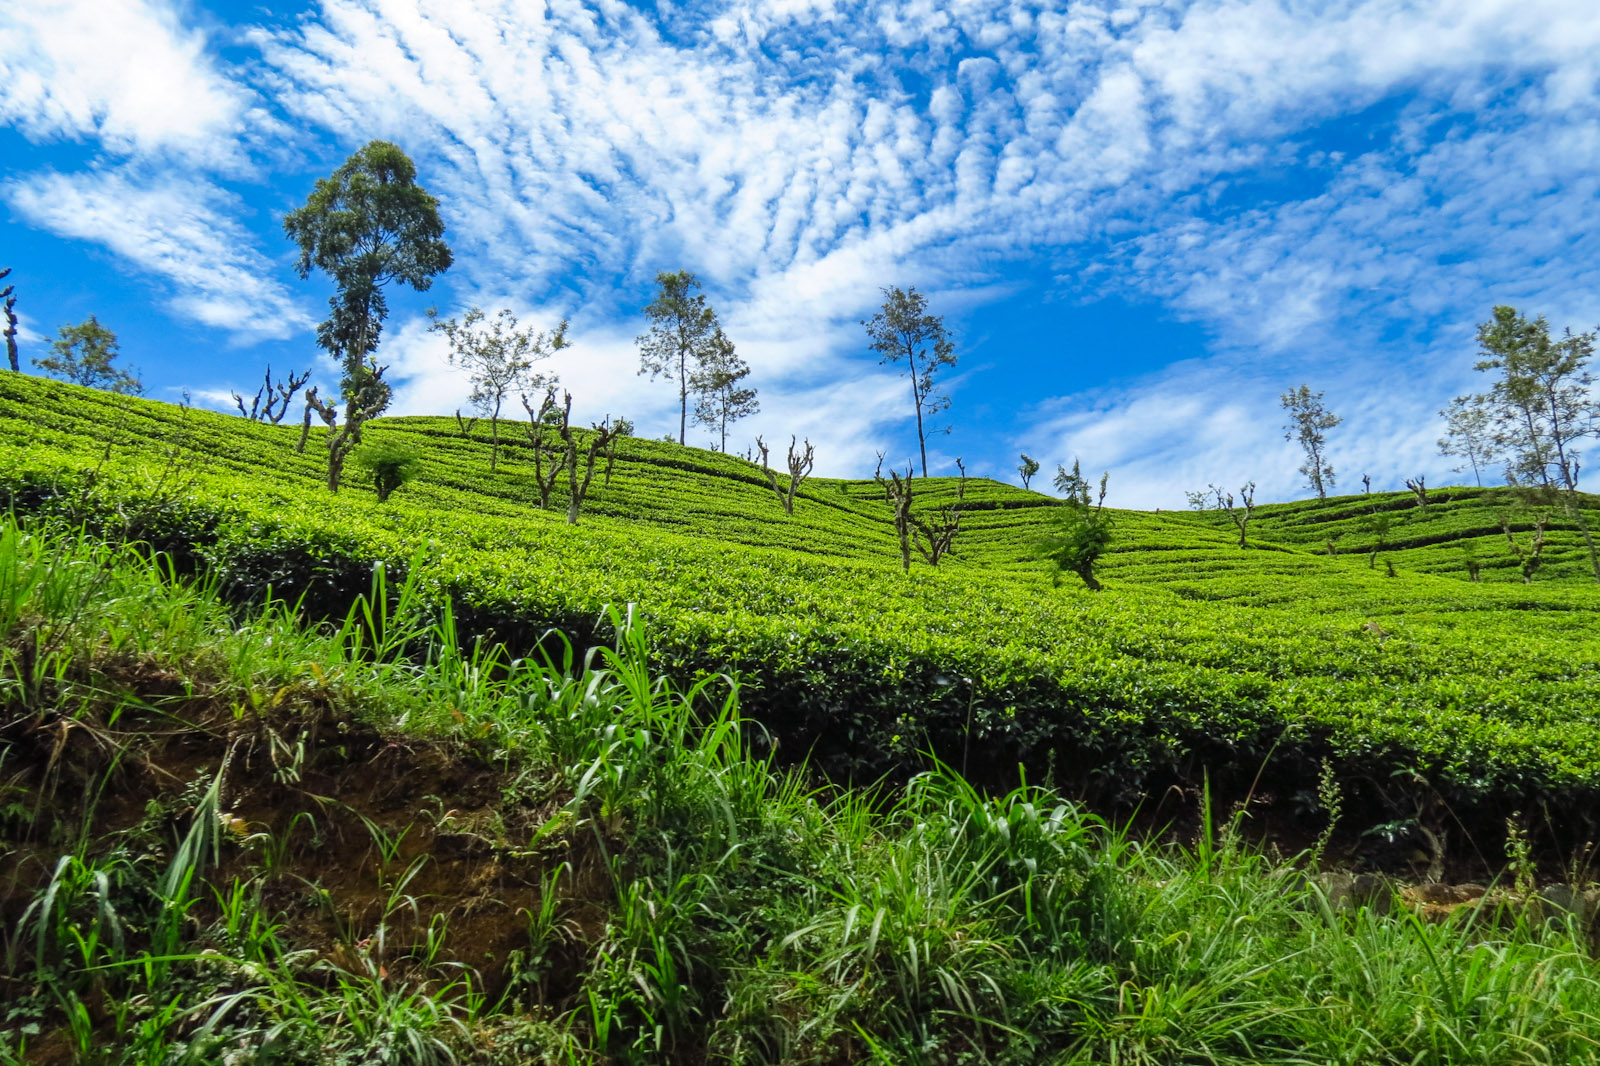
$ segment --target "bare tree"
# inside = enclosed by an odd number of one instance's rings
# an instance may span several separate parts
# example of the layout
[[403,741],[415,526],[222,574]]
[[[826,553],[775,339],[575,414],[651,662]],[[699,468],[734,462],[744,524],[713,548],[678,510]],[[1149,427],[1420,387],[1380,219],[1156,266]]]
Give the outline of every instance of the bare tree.
[[[550,495],[563,464],[555,457],[561,449],[553,447],[548,435],[553,428],[564,441],[570,416],[571,396],[567,394],[565,407],[558,407],[555,386],[548,386],[539,406],[535,408],[524,393],[520,398],[530,420],[529,431],[530,444],[534,457],[536,484],[540,508],[548,508]],[[549,462],[548,474],[545,469],[547,458]]]
[[806,439],[802,450],[797,450],[795,438],[792,434],[787,459],[789,474],[787,485],[781,488],[776,475],[770,468],[768,447],[762,438],[758,436],[756,442],[761,458],[761,465],[771,486],[788,514],[793,515],[794,497],[801,484],[812,471],[814,464],[814,446]]
[[618,417],[613,423],[610,415],[606,415],[606,423],[610,424],[612,430],[610,442],[606,443],[605,452],[605,488],[611,488],[611,469],[616,463],[616,442],[624,437],[632,437],[634,433],[634,419]]
[[499,448],[498,423],[504,401],[513,392],[537,389],[553,383],[554,377],[533,373],[535,364],[568,345],[567,335],[568,323],[564,318],[551,334],[519,328],[518,320],[510,309],[502,309],[488,325],[483,310],[475,306],[468,309],[461,319],[438,319],[436,311],[430,311],[430,331],[444,333],[450,347],[450,362],[468,370],[473,389],[469,400],[491,423],[491,473],[496,472]]
[[913,500],[913,468],[909,465],[904,477],[891,468],[888,481],[882,475],[882,463],[885,455],[880,451],[874,478],[883,491],[892,511],[893,521],[899,544],[903,570],[909,572],[911,566],[913,531],[911,516],[911,508]]
[[313,413],[319,414],[331,430],[337,424],[337,407],[320,400],[318,388],[313,386],[306,394],[302,428],[296,450],[297,454],[304,454],[310,432]]
[[941,558],[952,553],[954,540],[959,532],[967,477],[962,460],[958,457],[955,462],[961,474],[956,500],[940,508],[936,519],[927,519],[908,513],[914,530],[912,538],[914,544],[930,566],[937,566]]
[[[6,324],[3,333],[10,369],[14,372],[20,372],[19,356],[16,338],[18,327],[18,318],[14,311],[16,300],[14,284],[9,284],[0,289],[0,305],[3,309]],[[12,268],[7,267],[0,271],[0,280],[4,280],[11,272]]]
[[[561,436],[566,445],[563,464],[568,472],[569,496],[566,520],[568,524],[577,524],[580,511],[594,476],[597,458],[606,451],[615,438],[620,435],[619,427],[605,423],[595,424],[585,449],[570,426],[571,393],[565,395],[564,415],[560,429]],[[578,475],[578,460],[581,447],[586,453],[585,469],[581,481]]]
[[1545,544],[1549,516],[1546,512],[1535,515],[1533,535],[1527,547],[1518,544],[1513,534],[1509,513],[1501,512],[1499,516],[1499,523],[1507,539],[1514,557],[1518,563],[1524,584],[1531,584],[1535,573],[1539,570],[1542,564],[1542,552]]
[[346,376],[341,389],[345,402],[343,425],[339,421],[340,411],[334,402],[321,400],[315,386],[305,394],[306,408],[297,452],[303,453],[310,430],[311,415],[314,411],[328,427],[326,442],[328,450],[327,486],[331,492],[337,492],[341,484],[344,465],[351,452],[361,443],[363,426],[387,406],[390,394],[388,384],[381,379],[387,365],[360,364]]
[[1335,473],[1325,456],[1326,439],[1323,432],[1340,424],[1342,419],[1326,410],[1322,402],[1323,392],[1312,393],[1307,385],[1303,384],[1281,396],[1280,404],[1289,414],[1289,421],[1285,426],[1285,440],[1298,441],[1304,450],[1307,459],[1299,469],[1307,478],[1309,487],[1316,491],[1319,499],[1326,499],[1326,489],[1335,483]]
[[274,382],[270,364],[266,368],[263,384],[253,398],[250,407],[246,409],[243,397],[235,391],[232,396],[242,416],[249,420],[279,424],[285,416],[295,395],[309,381],[311,370],[299,375],[291,371],[286,382]]
[[[1226,512],[1238,530],[1240,549],[1248,548],[1246,536],[1247,528],[1253,512],[1253,504],[1256,487],[1254,481],[1248,481],[1239,490],[1237,502],[1233,494],[1225,492],[1214,484],[1209,486],[1210,491],[1214,496],[1217,508]],[[1199,509],[1203,509],[1206,498],[1204,494],[1198,494],[1201,498]],[[1190,494],[1192,506],[1194,503],[1194,494]]]
[[1405,479],[1405,486],[1412,491],[1416,499],[1416,506],[1420,509],[1425,508],[1428,503],[1427,489],[1425,482],[1425,476],[1420,476],[1415,479]]

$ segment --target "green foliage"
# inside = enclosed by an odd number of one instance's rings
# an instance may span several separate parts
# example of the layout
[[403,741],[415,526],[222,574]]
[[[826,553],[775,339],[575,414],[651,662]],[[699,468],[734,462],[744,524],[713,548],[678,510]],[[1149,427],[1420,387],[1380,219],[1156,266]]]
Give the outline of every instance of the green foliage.
[[1102,475],[1097,499],[1091,504],[1091,487],[1081,473],[1077,460],[1070,472],[1059,466],[1054,485],[1066,498],[1058,510],[1054,525],[1041,540],[1040,545],[1044,558],[1054,565],[1053,582],[1058,583],[1062,571],[1077,574],[1090,590],[1100,591],[1102,586],[1094,573],[1094,567],[1113,540],[1113,520],[1104,510],[1104,500],[1109,474]]
[[[3,929],[6,1000],[0,1062],[35,1061],[45,1053],[116,1065],[272,1062],[287,1066],[515,1063],[889,1062],[1021,1066],[1028,1063],[1591,1062],[1600,991],[1583,914],[1557,906],[1560,891],[1530,898],[1533,858],[1520,820],[1506,827],[1507,889],[1438,923],[1350,899],[1240,842],[1239,823],[1202,822],[1188,848],[1134,840],[1050,789],[1026,784],[984,792],[940,763],[872,793],[820,790],[777,768],[724,678],[677,686],[660,674],[638,613],[606,611],[609,642],[580,658],[556,642],[547,661],[468,642],[414,574],[397,584],[380,575],[338,626],[309,626],[278,604],[253,612],[227,606],[216,582],[177,581],[167,563],[85,537],[32,534],[0,520],[0,697],[8,746],[30,743],[19,723],[116,737],[131,766],[169,756],[181,722],[183,759],[210,761],[190,783],[97,765],[98,744],[64,745],[48,773],[98,766],[87,793],[113,782],[157,791],[141,827],[79,795],[42,807],[30,831],[0,822],[19,909]],[[426,913],[509,910],[495,895],[522,892],[525,937],[468,966],[472,938]],[[323,791],[374,799],[286,878],[278,868],[300,818],[272,818],[289,804],[331,821],[341,809]],[[372,768],[377,757],[421,751],[447,792],[424,800]],[[270,787],[290,765],[294,739],[317,790]],[[480,850],[470,878],[439,870],[449,845]],[[7,785],[42,789],[43,760],[7,765]],[[1350,817],[1329,762],[1318,796],[1325,813]],[[484,785],[501,798],[467,831],[456,823]],[[36,640],[56,647],[58,668],[34,685]],[[250,822],[221,807],[224,795],[257,803]],[[437,832],[415,821],[435,804]]]
[[1317,493],[1319,499],[1326,499],[1327,489],[1335,484],[1335,473],[1325,454],[1326,444],[1325,431],[1341,424],[1342,418],[1327,411],[1322,400],[1323,392],[1312,393],[1307,384],[1301,385],[1280,396],[1280,404],[1290,417],[1285,427],[1285,439],[1298,442],[1305,452],[1305,463],[1298,469],[1306,477],[1308,486]]
[[534,373],[535,364],[568,345],[567,335],[568,323],[564,318],[551,335],[518,328],[518,321],[509,309],[502,309],[491,324],[482,325],[486,317],[480,308],[473,306],[460,318],[439,319],[435,310],[430,310],[430,332],[442,332],[451,348],[450,361],[468,371],[472,385],[471,402],[491,423],[490,472],[498,468],[499,448],[498,422],[506,399],[510,394],[551,388],[556,376]]
[[118,345],[115,334],[103,326],[92,316],[78,325],[61,327],[58,338],[51,342],[52,355],[33,360],[34,364],[46,373],[76,384],[125,395],[141,395],[144,389],[138,377],[112,365],[118,355]]
[[412,479],[422,467],[421,456],[413,448],[392,439],[374,443],[369,443],[356,453],[356,462],[372,479],[379,503],[387,501],[392,493]]
[[761,410],[755,389],[741,384],[749,373],[749,366],[737,355],[733,343],[718,328],[713,335],[708,351],[690,378],[690,387],[699,396],[694,413],[694,421],[718,432],[718,451],[727,451],[728,424],[757,413]]
[[637,338],[641,362],[640,374],[649,373],[652,378],[664,375],[677,378],[680,395],[680,431],[677,438],[679,445],[685,444],[690,391],[700,391],[696,381],[708,387],[719,363],[732,357],[731,346],[722,334],[715,311],[709,304],[698,279],[688,270],[663,272],[657,275],[658,294],[642,311],[650,323],[649,331]]
[[[922,746],[954,761],[970,746],[974,776],[1005,775],[1020,760],[1041,771],[1053,750],[1068,754],[1088,796],[1126,801],[1207,767],[1249,780],[1268,757],[1274,773],[1312,781],[1326,756],[1353,798],[1412,817],[1416,796],[1436,793],[1499,826],[1498,806],[1579,808],[1600,781],[1600,660],[1592,622],[1597,593],[1566,580],[1582,572],[1581,542],[1553,520],[1538,583],[1524,587],[1496,519],[1498,508],[1476,489],[1433,489],[1425,510],[1407,492],[1256,507],[1251,552],[1241,552],[1227,515],[1114,512],[1116,536],[1093,570],[1117,595],[1049,589],[1035,545],[1061,509],[1017,488],[969,478],[962,507],[962,552],[934,569],[917,564],[906,581],[880,490],[874,483],[807,481],[792,519],[778,514],[759,467],[739,458],[628,437],[618,441],[613,483],[596,480],[577,529],[536,508],[525,445],[511,450],[497,475],[485,476],[488,442],[462,440],[448,419],[382,419],[372,437],[407,442],[422,455],[422,475],[384,509],[364,487],[331,500],[317,492],[317,463],[293,453],[294,431],[21,377],[0,379],[1,500],[33,520],[56,516],[176,551],[185,566],[211,566],[235,597],[305,596],[308,609],[340,615],[368,586],[376,559],[452,600],[467,639],[489,633],[525,652],[554,625],[585,646],[606,603],[637,603],[650,625],[653,662],[679,680],[733,672],[750,680],[744,704],[792,755],[806,752],[840,776],[914,772]],[[1320,549],[1330,532],[1355,542],[1373,505],[1401,512],[1385,547],[1401,576],[1368,570],[1363,547],[1329,559]],[[934,515],[957,496],[956,479],[918,479],[917,503]],[[1461,544],[1481,543],[1482,583],[1464,580]],[[185,477],[166,480],[153,441],[173,449]],[[1364,625],[1376,619],[1391,637],[1380,641]]]
[[1031,477],[1035,475],[1040,468],[1040,463],[1025,453],[1021,453],[1020,462],[1017,468],[1025,490],[1029,488]]
[[1573,334],[1569,329],[1561,339],[1552,339],[1548,324],[1542,316],[1530,322],[1510,306],[1495,306],[1491,320],[1479,324],[1477,337],[1482,357],[1475,369],[1499,372],[1486,395],[1458,398],[1457,403],[1486,414],[1493,427],[1491,440],[1496,450],[1507,458],[1506,476],[1509,483],[1576,489],[1579,471],[1578,447],[1600,427],[1600,403],[1589,394],[1592,377],[1587,367],[1594,354],[1594,333]]
[[872,350],[880,354],[880,363],[899,363],[904,359],[912,388],[923,476],[927,478],[926,433],[924,419],[949,408],[949,397],[935,391],[935,379],[942,368],[956,366],[957,360],[953,343],[942,317],[928,312],[926,298],[913,287],[904,289],[894,286],[883,288],[884,304],[870,320],[863,320]]
[[326,274],[338,290],[330,300],[330,315],[318,328],[318,343],[344,366],[347,373],[364,364],[377,346],[387,307],[382,286],[397,280],[420,292],[430,288],[433,277],[447,269],[452,262],[436,200],[416,183],[415,166],[402,150],[392,143],[375,140],[366,144],[328,177],[318,180],[305,205],[285,215],[284,232],[300,249],[295,269],[303,280],[314,266]]

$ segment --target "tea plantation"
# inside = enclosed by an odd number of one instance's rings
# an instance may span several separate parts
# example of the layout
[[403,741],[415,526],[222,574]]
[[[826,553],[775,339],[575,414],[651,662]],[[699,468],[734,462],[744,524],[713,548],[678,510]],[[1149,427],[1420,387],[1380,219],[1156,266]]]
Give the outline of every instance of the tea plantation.
[[[1327,764],[1362,824],[1428,822],[1493,836],[1513,813],[1547,812],[1545,831],[1570,844],[1597,836],[1589,814],[1600,787],[1600,588],[1587,579],[1576,534],[1554,521],[1546,569],[1522,584],[1496,517],[1508,504],[1482,489],[1436,489],[1423,509],[1405,492],[1258,508],[1247,550],[1217,512],[1119,512],[1113,549],[1100,565],[1105,592],[1052,580],[1033,547],[1055,504],[1050,497],[984,479],[968,482],[953,557],[903,574],[888,508],[873,481],[807,480],[787,516],[758,466],[736,457],[640,439],[622,440],[607,480],[603,460],[578,526],[564,524],[565,486],[540,510],[522,422],[503,425],[500,469],[491,475],[486,428],[465,439],[452,419],[395,417],[374,423],[368,440],[407,444],[423,457],[417,477],[382,505],[364,483],[327,493],[319,434],[297,455],[298,426],[274,426],[16,375],[0,376],[0,498],[26,523],[54,517],[170,552],[182,567],[215,574],[234,603],[278,595],[333,617],[371,587],[375,566],[450,604],[463,630],[528,654],[554,628],[582,645],[608,637],[605,606],[634,603],[647,624],[654,666],[679,680],[728,673],[742,680],[744,712],[765,724],[782,756],[858,782],[920,769],[929,751],[984,783],[1015,785],[1019,766],[1109,810],[1194,797],[1202,786],[1302,815],[1317,811],[1316,781]],[[918,510],[952,502],[956,480],[918,480]],[[1368,557],[1375,508],[1392,515],[1382,552]],[[1472,550],[1485,580],[1469,582],[1462,561]]]

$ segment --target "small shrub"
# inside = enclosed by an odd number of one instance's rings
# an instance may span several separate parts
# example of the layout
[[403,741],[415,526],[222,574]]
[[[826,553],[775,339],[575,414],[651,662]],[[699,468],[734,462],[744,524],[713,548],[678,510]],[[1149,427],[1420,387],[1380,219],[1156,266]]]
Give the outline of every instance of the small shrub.
[[368,444],[357,453],[357,465],[371,476],[379,502],[386,502],[392,493],[414,478],[422,460],[415,451],[404,445],[393,442],[376,442]]

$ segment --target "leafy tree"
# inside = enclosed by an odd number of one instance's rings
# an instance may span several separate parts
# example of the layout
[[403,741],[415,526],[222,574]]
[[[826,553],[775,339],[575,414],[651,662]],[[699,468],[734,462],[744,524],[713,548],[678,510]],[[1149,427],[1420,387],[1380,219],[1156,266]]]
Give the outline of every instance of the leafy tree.
[[884,302],[879,312],[870,320],[863,320],[873,350],[880,354],[880,363],[900,363],[903,359],[912,385],[923,477],[927,476],[925,416],[931,416],[949,408],[949,396],[935,393],[935,378],[941,368],[957,364],[954,347],[942,317],[927,313],[926,300],[915,288],[888,287],[883,289]]
[[690,387],[698,396],[694,414],[695,422],[719,432],[719,451],[725,452],[728,424],[758,412],[760,408],[755,389],[740,384],[749,373],[749,366],[737,355],[733,345],[720,328],[715,331],[705,356],[690,378]]
[[1594,353],[1595,334],[1567,334],[1552,340],[1546,319],[1526,320],[1513,307],[1495,306],[1492,320],[1479,324],[1477,338],[1482,358],[1475,364],[1479,371],[1500,371],[1488,394],[1461,400],[1487,413],[1493,425],[1493,442],[1505,452],[1507,480],[1512,484],[1576,490],[1580,465],[1577,444],[1600,429],[1600,403],[1591,396],[1592,377],[1587,367]]
[[641,358],[640,374],[649,373],[652,378],[663,375],[677,376],[680,393],[680,430],[677,443],[685,444],[692,376],[705,364],[717,360],[719,330],[715,312],[708,304],[700,283],[690,271],[660,272],[656,279],[659,289],[656,298],[642,310],[651,323],[649,331],[637,337]]
[[33,360],[34,364],[47,373],[71,382],[120,394],[139,395],[145,391],[138,377],[112,365],[118,356],[118,344],[115,334],[102,326],[93,315],[79,325],[61,327],[59,338],[51,342],[52,355]]
[[[10,369],[14,372],[20,372],[19,356],[16,338],[18,327],[18,318],[14,311],[16,300],[14,284],[9,284],[0,289],[0,305],[7,323],[3,332]],[[12,268],[0,269],[0,281],[4,280],[11,272]]]
[[1079,576],[1089,589],[1099,592],[1103,587],[1092,571],[1094,566],[1113,538],[1112,518],[1103,511],[1109,473],[1103,474],[1096,497],[1076,461],[1071,472],[1059,466],[1054,485],[1065,496],[1053,529],[1044,536],[1041,546],[1048,561],[1054,564],[1054,579],[1058,584],[1061,572],[1071,572]]
[[1600,580],[1600,555],[1577,496],[1582,442],[1600,433],[1600,401],[1592,392],[1593,378],[1588,367],[1594,355],[1596,334],[1566,331],[1561,338],[1552,338],[1547,321],[1542,316],[1530,321],[1509,306],[1495,306],[1491,320],[1479,324],[1477,338],[1482,356],[1475,369],[1498,372],[1487,394],[1457,399],[1463,410],[1481,411],[1493,427],[1491,439],[1506,461],[1505,476],[1510,484],[1537,487],[1549,495],[1559,494],[1584,539],[1595,576]]
[[1025,453],[1021,453],[1018,469],[1024,489],[1028,490],[1031,479],[1040,469],[1040,463]]
[[1451,468],[1459,474],[1469,465],[1473,471],[1477,486],[1482,486],[1482,468],[1494,460],[1496,454],[1493,430],[1493,420],[1487,407],[1479,402],[1477,397],[1457,397],[1440,413],[1446,422],[1446,434],[1437,441],[1441,454],[1465,459],[1467,464]]
[[469,400],[491,423],[491,472],[497,471],[498,449],[498,420],[506,397],[514,392],[545,387],[554,381],[553,375],[535,374],[534,365],[554,352],[568,346],[567,336],[568,322],[563,319],[552,334],[518,328],[518,320],[509,309],[502,309],[491,323],[485,324],[484,312],[474,305],[460,318],[438,319],[436,310],[430,310],[430,331],[443,333],[450,346],[450,363],[467,368],[473,388]]
[[1281,407],[1289,413],[1289,421],[1285,426],[1285,439],[1298,442],[1304,450],[1307,460],[1298,470],[1307,477],[1308,486],[1318,493],[1318,499],[1326,499],[1326,490],[1335,484],[1335,474],[1325,455],[1326,439],[1323,432],[1342,423],[1341,418],[1326,410],[1322,402],[1323,392],[1312,393],[1307,385],[1302,385],[1284,394],[1280,398]]
[[318,326],[317,341],[342,366],[341,392],[345,405],[343,426],[335,428],[328,416],[329,490],[337,491],[345,458],[359,444],[363,425],[389,405],[390,389],[373,357],[388,309],[383,286],[395,280],[420,292],[429,289],[434,276],[450,267],[452,261],[436,199],[417,184],[414,164],[396,144],[375,140],[360,149],[328,177],[317,182],[305,205],[284,216],[285,234],[300,247],[296,271],[305,280],[313,267],[323,271],[335,285],[328,318]]

